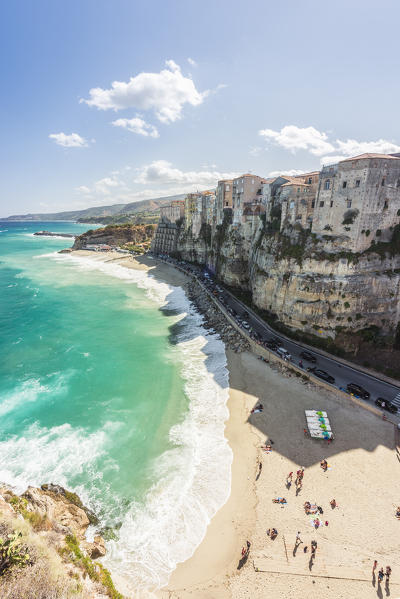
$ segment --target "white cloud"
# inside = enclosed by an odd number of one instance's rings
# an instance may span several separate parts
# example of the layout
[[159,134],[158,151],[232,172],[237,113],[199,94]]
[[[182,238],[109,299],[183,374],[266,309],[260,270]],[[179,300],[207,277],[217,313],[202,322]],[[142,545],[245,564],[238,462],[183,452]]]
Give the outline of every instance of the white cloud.
[[223,179],[229,179],[239,175],[236,173],[223,173],[213,170],[191,171],[183,171],[174,167],[170,162],[163,160],[158,160],[137,169],[137,176],[134,182],[141,184],[158,184],[163,185],[168,184],[173,184],[182,186],[182,191],[185,191],[187,185],[192,185],[202,187],[212,187],[216,186],[218,180]]
[[56,144],[65,147],[86,147],[88,144],[87,140],[76,133],[66,134],[61,132],[59,133],[50,134],[49,138],[54,140]]
[[136,117],[131,119],[123,118],[118,119],[112,122],[112,125],[124,128],[133,133],[147,137],[157,138],[159,137],[159,133],[156,127],[148,123],[140,117]]
[[359,142],[355,140],[349,139],[346,141],[336,140],[338,150],[348,157],[359,155],[365,153],[377,153],[388,154],[400,152],[400,146],[390,141],[382,139],[376,141],[364,142]]
[[326,133],[319,131],[313,127],[300,128],[294,125],[285,125],[280,131],[276,131],[269,129],[264,129],[259,131],[259,135],[263,137],[267,140],[271,140],[278,145],[294,152],[297,150],[308,150],[313,154],[319,156],[334,151],[334,146],[328,142]]
[[284,176],[284,175],[291,176],[295,176],[303,174],[306,171],[295,169],[291,169],[289,170],[273,171],[268,174],[268,177],[277,177],[281,175]]
[[188,56],[187,60],[190,65],[194,67],[198,66],[197,65],[197,62],[193,59],[189,57]]
[[157,118],[164,123],[171,123],[181,118],[184,105],[189,104],[196,107],[202,103],[208,92],[199,92],[190,78],[183,75],[179,66],[172,60],[166,60],[166,68],[157,73],[149,73],[143,72],[131,78],[128,82],[114,81],[109,89],[93,88],[89,91],[90,98],[80,100],[90,106],[94,106],[101,110],[118,110],[131,108],[154,111]]
[[112,187],[113,188],[119,187],[121,186],[121,182],[111,177],[106,177],[94,183],[94,191],[99,193],[104,194],[110,193]]
[[91,193],[91,192],[90,188],[84,185],[77,187],[76,190],[77,191],[80,193],[86,194]]

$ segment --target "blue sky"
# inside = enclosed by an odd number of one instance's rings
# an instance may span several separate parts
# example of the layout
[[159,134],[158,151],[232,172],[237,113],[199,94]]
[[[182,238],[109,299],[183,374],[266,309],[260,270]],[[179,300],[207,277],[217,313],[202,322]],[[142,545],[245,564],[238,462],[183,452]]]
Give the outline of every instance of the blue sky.
[[400,152],[398,23],[400,19],[399,0],[337,0],[333,3],[310,0],[253,1],[203,0],[16,0],[2,4],[1,15],[1,77],[0,216],[19,213],[55,211],[137,200],[212,187],[218,178],[250,171],[263,176],[280,171],[319,169],[321,164],[366,151]]

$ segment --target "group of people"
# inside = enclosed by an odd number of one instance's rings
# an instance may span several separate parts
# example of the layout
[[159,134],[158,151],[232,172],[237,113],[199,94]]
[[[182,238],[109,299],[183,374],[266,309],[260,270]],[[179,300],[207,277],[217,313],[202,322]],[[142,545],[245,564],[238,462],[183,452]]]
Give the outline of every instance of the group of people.
[[[381,567],[378,573],[378,580],[380,584],[383,580],[385,575],[387,579],[387,584],[389,581],[389,579],[392,572],[392,570],[390,566],[386,566],[386,570],[385,573],[383,567]],[[375,576],[375,572],[378,565],[377,559],[376,561],[375,559],[373,566],[372,572],[373,576]]]

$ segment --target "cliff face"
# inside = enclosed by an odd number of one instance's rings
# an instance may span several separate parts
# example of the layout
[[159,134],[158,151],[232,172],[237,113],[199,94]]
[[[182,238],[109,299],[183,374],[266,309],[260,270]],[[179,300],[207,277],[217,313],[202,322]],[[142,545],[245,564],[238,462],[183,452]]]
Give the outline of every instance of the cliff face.
[[393,346],[400,317],[400,252],[397,247],[389,244],[381,244],[361,254],[354,254],[342,250],[340,239],[325,239],[304,231],[293,230],[282,233],[268,230],[259,216],[250,218],[240,227],[226,223],[213,231],[209,244],[202,238],[196,239],[186,232],[178,241],[178,249],[183,258],[205,264],[227,285],[241,289],[250,295],[254,305],[294,331],[309,335],[328,343],[332,341],[346,352],[354,355],[360,352],[366,341],[379,338],[380,354],[385,355],[390,350],[391,361],[395,360]]
[[76,250],[84,248],[88,244],[105,244],[119,247],[127,244],[131,244],[135,245],[145,243],[149,243],[153,237],[156,225],[139,225],[125,224],[123,225],[109,225],[105,227],[94,230],[90,230],[81,235],[76,238],[72,249]]

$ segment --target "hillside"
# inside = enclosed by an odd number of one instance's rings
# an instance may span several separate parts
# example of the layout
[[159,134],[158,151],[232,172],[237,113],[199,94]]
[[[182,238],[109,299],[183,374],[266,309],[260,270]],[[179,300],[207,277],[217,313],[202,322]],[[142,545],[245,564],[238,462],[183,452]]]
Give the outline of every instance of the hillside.
[[82,221],[81,219],[91,219],[98,217],[107,217],[119,215],[127,216],[128,215],[133,215],[139,212],[154,212],[158,210],[160,206],[165,205],[174,200],[183,199],[186,194],[167,196],[151,199],[143,200],[126,204],[117,204],[106,206],[91,207],[83,210],[67,211],[51,213],[35,213],[12,215],[0,218],[0,221],[70,221],[90,222],[87,220]]
[[90,230],[81,235],[76,238],[72,249],[76,250],[84,248],[88,244],[103,244],[137,250],[148,247],[154,235],[155,229],[155,225],[137,225],[126,224],[122,225],[107,225],[106,227],[94,230]]

